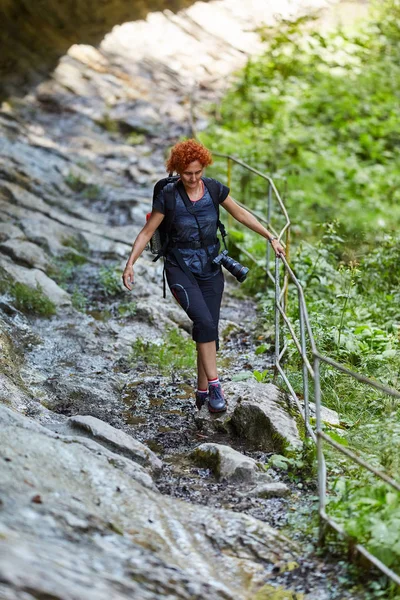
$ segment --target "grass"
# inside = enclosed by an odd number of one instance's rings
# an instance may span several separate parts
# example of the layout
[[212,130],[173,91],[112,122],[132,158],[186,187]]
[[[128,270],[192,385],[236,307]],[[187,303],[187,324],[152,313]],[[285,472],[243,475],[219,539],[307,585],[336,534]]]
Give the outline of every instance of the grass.
[[194,372],[196,364],[196,350],[195,345],[192,340],[186,338],[176,329],[169,329],[163,340],[158,343],[137,339],[132,346],[132,350],[129,356],[129,360],[133,366],[142,363],[153,368],[164,375],[171,375],[174,379],[178,374],[182,376],[190,375]]
[[38,285],[34,288],[22,283],[16,282],[9,287],[8,291],[13,297],[15,307],[19,310],[27,314],[45,317],[50,317],[56,313],[56,306],[44,293],[40,285]]
[[105,295],[109,297],[113,297],[122,294],[123,290],[121,282],[120,266],[118,265],[116,266],[105,266],[100,269],[99,274],[99,283],[102,290]]

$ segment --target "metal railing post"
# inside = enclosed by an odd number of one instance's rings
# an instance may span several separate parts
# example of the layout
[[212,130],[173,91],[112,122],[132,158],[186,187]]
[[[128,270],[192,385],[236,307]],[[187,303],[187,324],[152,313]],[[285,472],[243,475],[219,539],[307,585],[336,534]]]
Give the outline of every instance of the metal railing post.
[[[231,190],[232,176],[232,161],[230,157],[228,157],[227,160],[227,185]],[[232,228],[232,217],[229,212],[227,217],[228,223],[228,228]]]
[[325,522],[323,518],[325,514],[326,500],[326,472],[325,461],[323,453],[323,440],[321,436],[322,429],[321,408],[320,367],[320,360],[314,353],[314,399],[316,407],[316,425],[317,447],[318,475],[318,486],[319,508],[319,543],[323,545],[325,538]]
[[[286,230],[286,237],[285,246],[286,260],[288,264],[290,261],[290,224]],[[286,277],[284,283],[284,308],[285,312],[287,311],[288,303],[289,280],[288,274],[286,274]]]
[[310,417],[309,410],[309,391],[308,370],[304,358],[306,355],[306,342],[305,327],[303,309],[301,301],[300,294],[298,295],[299,309],[300,336],[302,355],[302,369],[303,387],[304,409],[304,419],[306,424],[305,431],[305,436],[308,437],[309,435],[307,424],[309,424]]
[[[271,221],[272,203],[272,188],[270,182],[268,182],[268,194],[267,215],[267,219],[268,225],[269,225]],[[269,269],[270,255],[271,249],[269,241],[267,239],[266,246],[266,267],[267,273]]]
[[278,370],[279,359],[280,351],[280,314],[279,310],[280,300],[280,285],[279,260],[278,256],[275,256],[275,360],[274,381],[276,381]]

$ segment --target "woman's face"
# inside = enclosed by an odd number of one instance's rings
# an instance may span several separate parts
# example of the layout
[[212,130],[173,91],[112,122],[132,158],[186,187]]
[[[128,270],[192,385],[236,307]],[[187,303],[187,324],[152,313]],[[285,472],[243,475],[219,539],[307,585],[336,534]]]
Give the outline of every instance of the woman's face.
[[180,176],[184,184],[185,188],[192,189],[192,190],[197,189],[198,186],[203,173],[204,168],[202,164],[197,160],[195,160],[188,165],[183,172],[179,173]]

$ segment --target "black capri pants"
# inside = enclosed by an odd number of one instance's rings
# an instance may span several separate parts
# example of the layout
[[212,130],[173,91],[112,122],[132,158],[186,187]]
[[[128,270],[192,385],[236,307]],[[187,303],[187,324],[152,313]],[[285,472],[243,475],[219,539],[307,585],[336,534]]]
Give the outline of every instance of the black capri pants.
[[202,343],[216,341],[217,350],[219,346],[218,333],[218,326],[220,313],[220,309],[224,287],[224,277],[221,269],[216,275],[208,279],[202,279],[194,277],[194,281],[178,266],[167,265],[166,266],[166,276],[168,284],[173,295],[188,315],[193,323],[192,337],[194,341]]

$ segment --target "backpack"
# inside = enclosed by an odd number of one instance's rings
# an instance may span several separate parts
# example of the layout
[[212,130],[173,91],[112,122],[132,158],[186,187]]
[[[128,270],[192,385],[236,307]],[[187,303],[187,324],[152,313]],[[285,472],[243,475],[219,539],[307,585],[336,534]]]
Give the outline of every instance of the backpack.
[[[168,246],[172,225],[175,217],[176,201],[175,193],[176,185],[180,178],[179,176],[172,176],[171,173],[168,177],[160,180],[155,184],[153,194],[153,202],[162,190],[164,190],[165,206],[165,217],[153,236],[150,242],[150,251],[157,256],[152,260],[155,262],[162,256],[166,256],[168,250]],[[214,179],[203,177],[202,179],[211,196],[217,215],[217,226],[224,241],[227,234],[224,226],[219,219],[219,197],[218,199],[219,189],[218,184]],[[192,212],[192,206],[188,198],[183,197],[187,194],[181,194],[184,202],[189,211]],[[151,213],[146,216],[149,217]]]
[[[160,258],[166,256],[170,240],[170,234],[175,216],[176,202],[175,190],[180,177],[174,176],[170,172],[169,176],[160,180],[155,184],[153,192],[153,202],[162,190],[164,191],[165,207],[165,217],[162,222],[153,235],[150,241],[150,249],[152,253],[156,255],[152,262],[156,262]],[[203,177],[202,179],[211,196],[217,215],[217,226],[225,246],[225,238],[227,234],[224,226],[219,218],[219,187],[217,181],[211,178]],[[193,275],[189,270],[183,260],[178,250],[174,255],[181,267],[188,276],[193,280]],[[179,191],[188,211],[193,215],[193,207],[183,187]],[[163,274],[163,287],[164,291],[163,295],[165,299],[165,279]],[[199,224],[196,217],[201,239],[201,232]],[[148,219],[151,212],[147,216]]]

